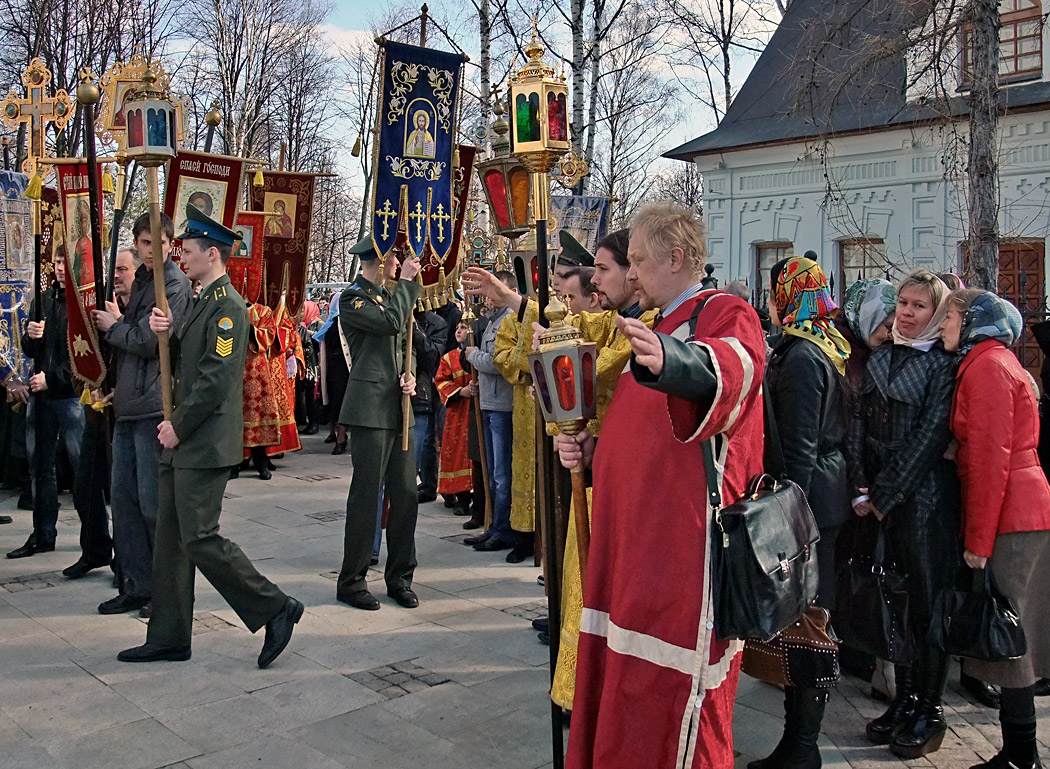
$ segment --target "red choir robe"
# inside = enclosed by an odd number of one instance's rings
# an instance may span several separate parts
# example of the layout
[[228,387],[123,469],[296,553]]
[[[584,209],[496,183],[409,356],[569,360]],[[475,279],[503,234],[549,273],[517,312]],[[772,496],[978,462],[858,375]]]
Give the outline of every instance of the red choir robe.
[[243,408],[244,432],[243,438],[245,448],[276,445],[280,442],[278,409],[274,394],[268,352],[274,341],[276,330],[272,309],[257,303],[249,307],[250,331],[245,366]]
[[[301,450],[301,444],[294,416],[295,390],[295,376],[287,377],[287,358],[292,355],[298,361],[303,359],[301,341],[294,324],[286,310],[282,310],[277,325],[275,344],[271,347],[270,366],[274,392],[278,408],[280,439],[279,444],[267,448],[267,454],[271,456],[282,453]],[[305,361],[301,369],[296,370],[305,370]]]
[[446,407],[446,416],[441,445],[437,492],[444,496],[472,490],[472,466],[468,454],[468,442],[469,426],[472,415],[472,399],[459,396],[460,391],[469,387],[471,377],[462,364],[462,351],[458,348],[442,356],[435,378],[435,384],[442,402]]
[[[721,433],[729,437],[723,488],[724,500],[738,500],[749,478],[762,470],[763,418],[760,393],[765,364],[765,341],[756,315],[743,299],[716,291],[704,291],[708,301],[697,321],[695,341],[708,351],[717,373],[717,392],[710,406],[663,394],[628,375],[620,377],[602,427],[593,462],[592,532],[582,614],[577,678],[567,760],[570,769],[729,769],[734,763],[731,727],[742,643],[721,641],[714,635],[709,556],[712,515],[708,502],[701,442]],[[655,331],[687,342],[689,321],[699,297],[686,302],[657,325]]]

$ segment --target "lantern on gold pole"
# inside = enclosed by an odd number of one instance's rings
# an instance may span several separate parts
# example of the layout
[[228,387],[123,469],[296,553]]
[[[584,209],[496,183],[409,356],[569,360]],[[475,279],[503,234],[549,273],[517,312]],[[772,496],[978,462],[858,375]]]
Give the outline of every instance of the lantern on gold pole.
[[[561,157],[571,149],[568,132],[568,87],[563,77],[556,77],[554,68],[543,59],[544,47],[540,44],[534,18],[532,39],[524,50],[529,58],[522,68],[510,78],[509,107],[513,153],[530,174],[531,199],[537,251],[538,295],[540,307],[547,308],[550,297],[547,233],[550,203],[550,183],[548,174]],[[551,439],[538,430],[540,437],[538,507],[542,517],[550,630],[550,662],[552,674],[557,664],[560,629],[560,587],[561,579],[557,529],[555,459]],[[552,754],[554,769],[559,769],[563,764],[562,709],[552,702]]]
[[498,97],[493,110],[496,117],[491,130],[496,135],[492,142],[492,158],[477,164],[478,173],[499,234],[514,239],[530,230],[528,215],[529,191],[529,173],[519,160],[510,151],[510,139],[506,136],[511,127],[504,118],[504,109]]
[[[554,295],[544,311],[551,326],[540,336],[539,351],[529,355],[529,364],[538,401],[545,421],[556,425],[561,433],[572,436],[579,434],[596,414],[596,346],[584,339],[578,329],[566,322],[567,307]],[[589,532],[588,504],[583,466],[581,462],[571,470],[574,519],[577,535],[577,545],[582,582],[586,572]]]
[[[177,151],[176,112],[169,93],[156,84],[161,78],[149,67],[142,77],[142,86],[127,97],[125,111],[127,125],[126,146],[127,157],[147,170],[148,207],[153,253],[153,274],[157,308],[167,316],[168,306],[165,289],[164,256],[161,243],[162,233],[159,182],[159,167],[174,157]],[[173,411],[172,376],[168,332],[160,332],[158,336],[158,349],[160,365],[164,419],[170,419]]]

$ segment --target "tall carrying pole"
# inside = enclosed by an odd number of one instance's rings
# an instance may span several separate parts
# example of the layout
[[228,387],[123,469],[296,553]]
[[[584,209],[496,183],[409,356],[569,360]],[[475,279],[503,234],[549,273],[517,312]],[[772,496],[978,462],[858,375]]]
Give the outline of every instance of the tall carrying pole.
[[[153,273],[156,306],[166,317],[169,313],[166,290],[163,247],[161,241],[162,228],[161,219],[159,182],[159,167],[150,165],[147,169],[147,188],[149,204],[149,214],[154,268]],[[167,330],[157,333],[163,408],[165,420],[170,420],[173,412],[173,401],[172,378],[169,335]]]
[[101,222],[101,213],[99,209],[100,194],[94,129],[95,117],[94,108],[100,97],[99,89],[90,70],[86,69],[81,72],[81,83],[76,92],[76,97],[82,108],[84,131],[84,146],[88,169],[89,217],[91,232],[93,273],[95,288],[96,303],[102,305],[102,298],[107,296],[103,258],[103,244]]

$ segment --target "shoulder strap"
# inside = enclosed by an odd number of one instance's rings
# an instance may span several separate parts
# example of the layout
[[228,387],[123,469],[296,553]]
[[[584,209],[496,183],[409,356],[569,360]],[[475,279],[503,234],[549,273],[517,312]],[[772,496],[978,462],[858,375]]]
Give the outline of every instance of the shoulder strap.
[[[721,486],[722,480],[722,473],[717,466],[715,459],[715,445],[716,437],[703,442],[702,446],[709,502],[713,510],[717,512],[722,506]],[[689,320],[689,340],[695,340],[698,317],[711,296],[701,296],[693,310]]]
[[768,437],[766,457],[766,471],[775,478],[780,479],[784,478],[786,473],[786,467],[783,453],[783,449],[768,387],[763,381],[763,404],[764,408],[766,433]]

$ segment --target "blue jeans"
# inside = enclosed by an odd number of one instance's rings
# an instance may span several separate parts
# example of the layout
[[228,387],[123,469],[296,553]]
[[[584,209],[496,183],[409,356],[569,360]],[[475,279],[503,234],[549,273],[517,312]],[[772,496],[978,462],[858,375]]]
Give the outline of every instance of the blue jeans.
[[437,464],[437,449],[435,435],[435,426],[433,414],[427,413],[415,414],[416,458],[416,464],[420,491],[436,494],[438,477]]
[[518,543],[519,536],[511,529],[510,522],[512,467],[512,412],[482,410],[486,454],[490,472],[490,492],[492,496],[493,512],[493,520],[488,532],[489,536],[514,545]]
[[157,517],[159,467],[162,450],[157,433],[160,418],[117,421],[113,430],[112,449],[113,453],[111,499],[115,551],[124,576],[123,594],[139,598],[150,598],[152,594],[152,569]]
[[57,536],[57,523],[59,506],[56,473],[56,459],[59,437],[63,442],[72,467],[76,468],[79,463],[80,448],[85,424],[84,408],[75,398],[51,400],[41,395],[33,395],[28,403],[26,441],[34,492],[33,526],[36,542],[53,542]]

